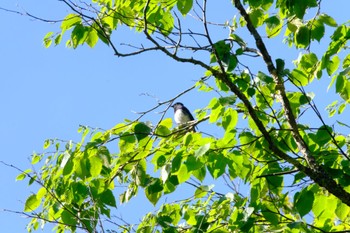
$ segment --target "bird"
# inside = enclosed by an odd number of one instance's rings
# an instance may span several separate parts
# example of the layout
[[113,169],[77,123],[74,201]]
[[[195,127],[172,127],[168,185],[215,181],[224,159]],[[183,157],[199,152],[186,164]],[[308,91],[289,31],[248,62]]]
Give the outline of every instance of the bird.
[[[178,102],[171,106],[172,107],[174,108],[174,119],[177,124],[180,125],[186,124],[187,122],[195,120],[194,119],[194,118],[190,112],[182,103]],[[195,132],[195,131],[194,127],[191,127],[191,131]]]

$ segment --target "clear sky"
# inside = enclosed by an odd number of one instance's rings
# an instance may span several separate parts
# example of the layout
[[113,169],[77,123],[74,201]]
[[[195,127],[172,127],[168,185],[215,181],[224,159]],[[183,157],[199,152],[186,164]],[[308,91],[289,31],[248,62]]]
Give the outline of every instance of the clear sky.
[[[156,99],[140,94],[145,93],[166,101],[191,86],[202,76],[204,71],[200,68],[175,62],[163,55],[154,52],[129,58],[118,58],[113,55],[113,50],[101,43],[91,50],[86,45],[75,50],[66,48],[63,43],[56,47],[45,49],[42,42],[44,35],[50,31],[57,31],[59,25],[45,23],[16,14],[0,11],[1,34],[0,39],[0,127],[3,131],[0,135],[0,160],[23,169],[31,168],[28,159],[33,151],[41,152],[45,138],[54,138],[79,140],[77,129],[80,124],[94,127],[109,128],[126,118],[134,119],[138,116],[132,111],[144,111],[156,104]],[[25,227],[28,220],[19,215],[1,211],[3,209],[22,211],[26,199],[32,189],[26,185],[26,181],[14,182],[18,172],[12,168],[0,164],[0,224],[2,232],[11,233],[26,232]],[[33,14],[43,18],[62,19],[68,12],[64,5],[57,0],[37,0],[33,1],[17,0],[1,0],[0,7]],[[340,22],[349,21],[350,0],[323,0],[323,9]],[[192,110],[206,106],[212,96],[194,91],[178,99]],[[119,42],[134,40],[138,35],[126,28],[120,35]],[[154,113],[146,117],[145,120],[156,121],[158,114]],[[268,45],[273,51],[273,55],[277,55],[280,50],[272,45]],[[328,82],[321,85],[323,93]],[[172,117],[172,112],[168,112],[166,117]],[[48,226],[44,232],[52,232]],[[228,21],[234,15],[227,15]]]

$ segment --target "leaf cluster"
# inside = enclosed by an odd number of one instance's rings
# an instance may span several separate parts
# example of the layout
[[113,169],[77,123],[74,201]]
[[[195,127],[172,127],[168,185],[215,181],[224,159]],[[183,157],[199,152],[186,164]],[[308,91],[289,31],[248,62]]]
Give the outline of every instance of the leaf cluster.
[[[339,24],[330,16],[321,12],[320,0],[256,0],[232,1],[232,7],[240,16],[224,23],[212,23],[208,17],[207,0],[201,3],[190,0],[142,0],[130,1],[94,0],[91,7],[77,6],[62,0],[73,11],[65,17],[57,34],[50,32],[44,38],[45,47],[49,47],[53,41],[57,46],[66,32],[70,34],[67,45],[74,48],[84,44],[94,47],[99,40],[110,46],[116,56],[132,56],[152,50],[162,52],[176,61],[185,62],[204,69],[204,76],[196,84],[197,90],[216,94],[205,107],[197,111],[196,121],[183,126],[173,127],[172,120],[162,116],[155,125],[140,118],[133,121],[128,120],[104,131],[81,127],[82,140],[76,143],[67,142],[63,146],[59,140],[47,140],[44,145],[45,153],[32,155],[32,163],[41,167],[38,171],[26,170],[18,176],[19,181],[29,176],[29,184],[39,183],[38,192],[29,196],[26,202],[24,211],[33,213],[36,217],[29,223],[28,230],[39,229],[39,221],[57,223],[56,232],[83,230],[87,232],[104,231],[103,220],[107,219],[114,224],[111,230],[125,232],[316,232],[348,231],[350,196],[349,170],[350,137],[345,133],[349,125],[336,120],[337,126],[325,123],[324,114],[315,104],[315,94],[305,89],[317,89],[316,80],[325,80],[325,75],[331,76],[330,89],[334,84],[337,97],[327,108],[330,117],[342,116],[350,100],[349,55],[345,54],[350,33],[348,24]],[[144,195],[158,210],[145,215],[139,224],[132,225],[123,220],[112,222],[112,215],[118,204],[125,204],[138,195]],[[112,36],[122,25],[144,34],[151,46],[129,46],[136,51],[121,53]],[[283,49],[294,49],[301,52],[294,64],[282,54],[273,60],[262,38],[278,41],[282,38],[287,45]],[[215,137],[204,132],[188,132],[189,128],[203,123],[207,120],[223,134]],[[326,28],[332,30],[332,35],[325,51],[312,51],[313,43],[324,43]],[[229,37],[215,40],[208,28],[213,25],[228,30]],[[182,25],[191,16],[195,17],[204,31],[198,32]],[[167,197],[177,196],[182,190],[186,190],[184,199],[173,201],[165,201]],[[239,33],[239,28],[247,28],[254,43],[248,43],[249,39]],[[144,115],[161,106],[165,106],[165,112],[176,97],[144,113]],[[255,67],[256,62],[262,63],[264,69]],[[203,53],[204,57],[197,58],[195,52]],[[303,117],[309,114],[313,117],[307,119]]]

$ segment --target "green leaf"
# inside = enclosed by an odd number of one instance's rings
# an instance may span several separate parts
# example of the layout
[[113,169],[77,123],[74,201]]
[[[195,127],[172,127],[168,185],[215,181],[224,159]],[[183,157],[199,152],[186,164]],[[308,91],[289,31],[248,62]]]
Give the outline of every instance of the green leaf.
[[342,103],[339,107],[338,110],[338,114],[342,114],[346,107],[347,106],[346,103]]
[[31,162],[34,166],[36,164],[41,160],[41,156],[37,154],[34,154],[32,157]]
[[134,152],[134,148],[136,140],[135,136],[129,132],[126,132],[120,136],[119,147],[120,151],[124,153],[133,152]]
[[203,163],[202,163],[200,158],[197,159],[195,156],[189,156],[185,162],[185,163],[187,167],[188,171],[193,171],[199,169],[203,166]]
[[171,134],[172,120],[171,118],[166,118],[168,119],[165,119],[161,121],[156,129],[156,134],[162,136],[167,136]]
[[313,205],[312,210],[316,218],[321,219],[325,219],[334,216],[336,208],[337,208],[337,198],[333,198],[330,196],[325,196],[322,192],[322,194],[315,195],[315,200]]
[[177,3],[177,7],[179,11],[180,11],[183,16],[187,15],[187,14],[192,8],[193,4],[193,0],[178,0]]
[[350,211],[350,207],[343,203],[339,200],[338,199],[337,205],[336,212],[335,210],[336,215],[341,221],[345,221]]
[[92,23],[92,28],[94,28],[97,32],[97,36],[98,34],[99,39],[107,45],[111,44],[110,43],[109,41],[111,33],[111,29],[110,29],[109,25],[106,24],[98,25],[95,23],[93,25]]
[[345,86],[340,94],[340,95],[343,99],[344,100],[348,102],[349,102],[350,98],[350,81],[346,80],[346,82]]
[[86,43],[91,47],[89,48],[93,48],[96,44],[98,41],[98,34],[96,30],[91,27],[90,26],[86,40]]
[[334,56],[333,56],[332,60],[328,61],[326,68],[327,70],[328,75],[331,76],[338,68],[340,64],[340,60],[338,56],[336,55]]
[[266,26],[266,32],[268,37],[271,38],[272,38],[278,35],[280,32],[282,28],[281,20],[276,16],[271,16],[265,20]]
[[298,86],[307,86],[305,85],[309,84],[309,80],[307,74],[301,70],[299,69],[295,69],[291,72],[291,76],[294,83]]
[[[331,135],[333,131],[331,127],[326,125],[327,126],[322,126],[317,130],[316,137],[314,141],[319,145],[322,146],[331,141],[332,137],[330,134],[331,133]],[[330,133],[328,133],[329,131]]]
[[71,34],[71,40],[73,44],[73,48],[77,48],[78,45],[82,45],[86,40],[89,33],[89,28],[84,26],[81,24],[76,24]]
[[318,59],[316,55],[317,54],[311,53],[306,53],[301,56],[300,61],[298,65],[298,68],[307,72],[310,72],[314,70],[317,63],[318,63]]
[[171,177],[177,177],[175,176],[170,177],[173,179],[171,180],[168,179],[165,183],[164,186],[164,194],[168,194],[173,192],[176,190],[176,186],[178,183],[176,179],[176,184],[175,185],[173,181],[175,180],[175,179]]
[[231,45],[223,40],[220,40],[214,44],[214,50],[212,54],[211,61],[212,62],[219,62],[216,60],[219,60],[225,67],[226,71],[230,72],[231,71],[236,67],[238,61],[235,55],[231,53]]
[[61,43],[62,38],[62,34],[58,34],[60,35],[57,35],[54,41],[55,41],[55,45],[57,45]]
[[230,132],[231,130],[235,129],[236,126],[238,121],[238,115],[237,111],[231,108],[229,108],[225,111],[222,122],[222,126],[223,126],[226,132]]
[[68,15],[64,18],[64,19],[61,24],[61,28],[63,32],[78,24],[81,24],[81,17],[79,15],[75,14],[70,14]]
[[41,202],[41,200],[37,198],[38,197],[34,194],[32,194],[32,195],[28,197],[25,203],[25,206],[24,211],[27,212],[31,212],[35,210],[40,206]]
[[43,41],[45,48],[51,47],[49,46],[52,44],[52,40],[53,32],[49,32],[44,36]]
[[191,171],[193,176],[197,178],[198,180],[202,182],[205,178],[206,174],[206,170],[207,171],[205,166],[203,166],[199,169]]
[[188,146],[192,143],[193,139],[193,135],[191,134],[186,134],[183,139],[183,142],[184,146]]
[[350,67],[350,54],[348,54],[343,60],[343,65],[342,66],[344,69]]
[[195,198],[201,198],[207,195],[208,193],[208,191],[210,191],[212,187],[206,185],[202,185],[198,187],[195,192]]
[[237,55],[231,54],[229,56],[225,57],[225,61],[224,59],[223,61],[226,67],[226,72],[230,72],[235,69],[238,63],[238,60],[236,56]]
[[186,181],[190,178],[191,174],[188,170],[186,164],[181,164],[181,165],[177,173],[178,181],[180,184]]
[[69,211],[65,210],[63,210],[63,212],[61,214],[61,218],[64,224],[71,225],[71,226],[75,226],[77,222],[76,218]]
[[214,179],[216,179],[222,175],[225,171],[227,163],[227,159],[220,153],[210,153],[208,156],[207,168]]
[[263,82],[268,84],[273,83],[273,78],[260,71],[259,71],[257,76],[259,79],[260,80]]
[[101,158],[100,158],[96,155],[89,157],[90,167],[90,173],[92,177],[96,177],[100,175],[102,168],[103,163],[102,162]]
[[26,173],[22,173],[18,175],[15,180],[18,181],[20,181],[24,179],[25,177],[26,179]]
[[249,16],[252,23],[255,28],[256,28],[262,25],[263,24],[266,17],[263,10],[258,8],[253,9],[250,13],[249,11]]
[[298,48],[306,48],[310,43],[310,32],[308,27],[303,25],[304,26],[299,27],[297,31],[296,30],[295,39],[295,43]]
[[156,205],[162,194],[163,187],[162,183],[160,179],[153,179],[151,183],[145,188],[145,192],[146,196],[150,202],[154,205]]
[[74,168],[77,175],[78,176],[83,179],[84,179],[89,176],[88,164],[86,162],[88,161],[84,158],[79,156],[80,157],[74,157],[73,162],[74,160]]
[[112,192],[111,190],[107,189],[107,190],[100,194],[99,197],[102,202],[103,203],[110,206],[115,207],[116,207],[116,202],[115,197]]
[[184,214],[184,219],[186,220],[187,224],[192,225],[196,225],[197,223],[197,217],[196,219],[197,214],[194,210],[189,208],[189,210],[188,208]]
[[326,14],[321,14],[319,17],[319,18],[323,23],[328,25],[329,26],[334,27],[338,26],[336,21],[330,16]]
[[66,163],[63,169],[63,173],[61,173],[65,176],[69,176],[73,171],[74,165],[73,159],[71,157]]
[[336,93],[341,93],[344,87],[345,87],[346,79],[344,76],[339,74],[340,75],[336,76],[336,86],[335,84],[336,89]]
[[227,92],[229,91],[229,87],[223,82],[219,79],[215,79],[215,82],[217,86],[219,89],[220,90],[226,92]]
[[37,199],[40,199],[44,197],[47,193],[47,189],[44,187],[42,187],[38,190],[37,195]]
[[279,224],[279,222],[280,222],[277,214],[273,212],[268,209],[264,210],[262,210],[262,214],[268,222],[269,222],[273,225],[275,225],[275,226]]
[[136,137],[139,141],[146,137],[150,134],[151,130],[151,128],[149,126],[142,122],[138,122],[134,127],[134,130]]
[[296,15],[298,18],[303,19],[307,6],[307,1],[305,0],[295,0],[294,3],[294,11]]
[[50,139],[46,139],[44,142],[44,144],[43,148],[46,149],[49,147],[50,147],[51,143],[51,140]]
[[312,22],[311,34],[311,38],[314,39],[316,39],[319,43],[320,41],[323,37],[325,33],[325,28],[323,23],[319,20],[316,20]]
[[310,212],[313,206],[314,202],[314,194],[312,191],[308,190],[303,190],[300,194],[299,192],[294,195],[294,204],[299,213],[301,217],[305,216],[306,214]]
[[222,117],[223,114],[225,109],[221,105],[217,107],[212,109],[209,119],[209,122],[212,123],[216,123],[220,117]]
[[212,144],[208,143],[204,145],[200,147],[200,148],[195,151],[195,158],[199,158],[201,157],[210,149],[210,145]]

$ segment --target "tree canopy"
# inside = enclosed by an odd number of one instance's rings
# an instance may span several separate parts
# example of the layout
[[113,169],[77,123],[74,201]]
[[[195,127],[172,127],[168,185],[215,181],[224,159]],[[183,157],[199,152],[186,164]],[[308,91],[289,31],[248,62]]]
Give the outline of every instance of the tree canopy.
[[[17,180],[29,179],[29,183],[39,185],[36,193],[31,194],[25,202],[24,212],[32,218],[28,226],[28,231],[36,230],[46,223],[54,223],[56,232],[74,231],[97,232],[314,232],[346,232],[350,230],[350,142],[348,116],[344,117],[350,98],[350,56],[347,52],[350,35],[349,22],[338,22],[322,8],[322,1],[310,0],[233,0],[226,20],[218,22],[212,19],[221,12],[211,12],[210,4],[222,4],[214,1],[173,0],[106,0],[80,1],[60,0],[70,10],[58,27],[44,37],[44,46],[64,44],[75,49],[86,44],[92,48],[100,41],[110,47],[117,57],[135,56],[151,51],[165,54],[175,61],[186,63],[203,70],[203,74],[193,86],[171,99],[159,102],[153,108],[141,113],[137,119],[122,122],[107,130],[80,126],[81,142],[48,139],[44,142],[44,152],[31,155],[34,168],[26,170],[17,176]],[[165,114],[179,97],[194,90],[216,95],[203,109],[196,109],[196,120],[178,128]],[[112,218],[120,202],[125,205],[137,195],[143,195],[158,209],[140,217],[140,223],[132,224],[123,219]],[[328,83],[328,89],[337,95],[326,94],[328,106],[325,110],[318,107],[314,91],[320,81]],[[127,41],[119,42],[118,34],[123,26],[136,31],[141,42],[133,45]],[[156,123],[143,120],[146,115],[157,110],[163,112]],[[200,129],[207,122],[215,127],[221,136],[215,136]],[[186,190],[187,198],[177,199],[177,190]],[[285,50],[295,50],[296,57],[285,57]],[[278,47],[280,53],[277,58],[271,54],[272,47]],[[197,132],[188,131],[195,125],[199,128]],[[326,49],[318,49],[321,43]],[[332,36],[326,37],[326,30]]]

